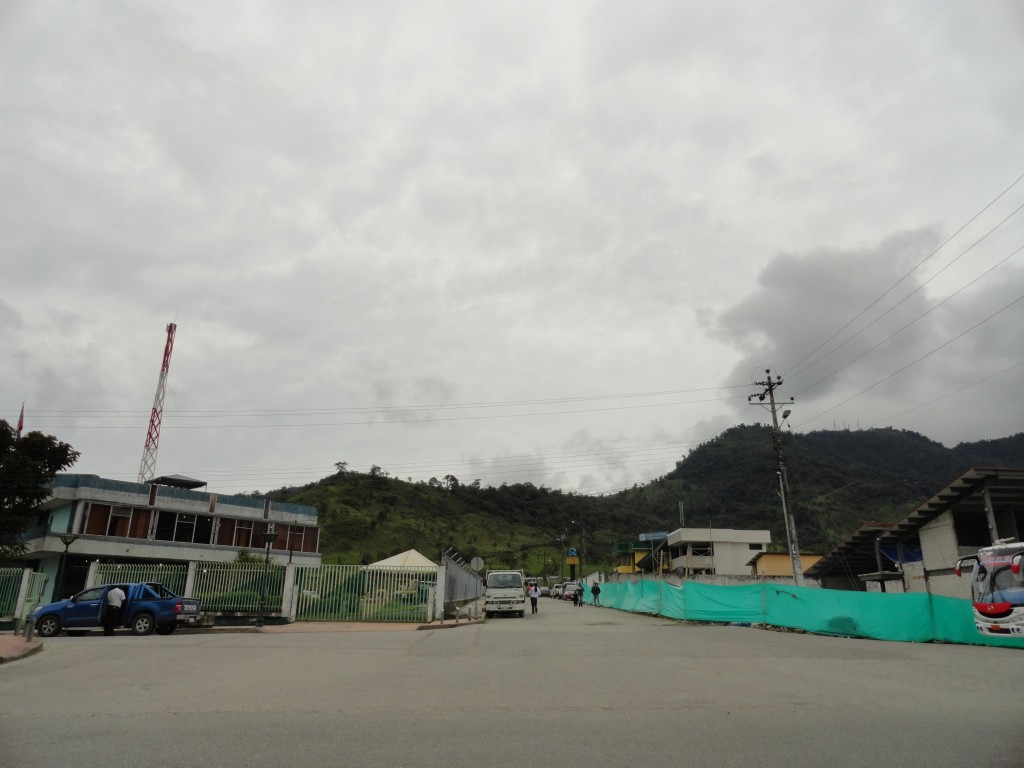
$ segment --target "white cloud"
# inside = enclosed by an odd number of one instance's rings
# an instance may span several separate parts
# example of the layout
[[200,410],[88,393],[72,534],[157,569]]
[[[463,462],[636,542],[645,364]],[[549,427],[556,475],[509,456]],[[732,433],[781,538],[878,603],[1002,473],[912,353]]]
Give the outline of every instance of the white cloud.
[[[376,463],[400,476],[463,475],[466,464],[495,472],[512,457],[530,456],[502,476],[567,487],[609,487],[664,474],[690,445],[747,416],[737,385],[777,367],[797,392],[848,360],[849,365],[798,397],[808,428],[878,420],[915,408],[894,422],[948,442],[1002,436],[1015,411],[1016,369],[929,406],[917,406],[1018,363],[1020,304],[898,376],[834,407],[1013,300],[1021,269],[1013,259],[863,358],[851,360],[1017,248],[1023,228],[1014,218],[939,276],[936,271],[1024,200],[1017,187],[897,291],[922,290],[836,353],[804,373],[788,371],[1022,173],[1020,14],[1013,3],[992,3],[984,15],[963,3],[878,5],[869,12],[840,3],[774,5],[670,3],[341,4],[245,2],[206,8],[160,4],[8,3],[0,30],[0,218],[5,295],[0,305],[0,418],[25,403],[29,425],[51,430],[83,451],[81,470],[132,476],[138,467],[167,322],[178,321],[158,468],[209,477],[215,490],[264,488],[325,476],[339,460],[363,470]],[[589,460],[565,455],[594,449]]]

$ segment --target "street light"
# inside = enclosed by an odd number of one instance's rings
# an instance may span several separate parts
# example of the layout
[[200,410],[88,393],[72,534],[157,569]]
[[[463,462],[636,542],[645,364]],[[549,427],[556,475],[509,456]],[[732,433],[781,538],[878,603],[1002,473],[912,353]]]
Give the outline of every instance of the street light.
[[273,544],[278,537],[278,533],[275,531],[273,523],[269,523],[265,531],[261,534],[265,549],[265,558],[263,571],[261,579],[259,598],[259,610],[257,622],[257,626],[261,628],[264,626],[264,616],[266,607],[267,591],[267,577],[269,566],[270,551]]
[[65,580],[69,546],[81,536],[79,534],[71,533],[62,533],[57,535],[64,545],[64,552],[59,563],[58,574],[56,581],[56,587],[54,596],[57,600],[62,599]]

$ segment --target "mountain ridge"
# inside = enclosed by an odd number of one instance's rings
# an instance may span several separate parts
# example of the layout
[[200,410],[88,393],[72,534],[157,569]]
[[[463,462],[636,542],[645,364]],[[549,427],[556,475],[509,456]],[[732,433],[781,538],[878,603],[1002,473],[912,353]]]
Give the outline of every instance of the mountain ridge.
[[[778,488],[777,461],[769,425],[736,425],[692,450],[661,477],[608,495],[590,496],[523,483],[481,486],[477,480],[466,484],[450,473],[442,479],[415,483],[389,477],[387,471],[375,465],[369,473],[350,472],[340,463],[338,473],[299,488],[281,488],[268,494],[273,498],[316,506],[320,517],[323,562],[370,562],[413,547],[436,561],[444,549],[453,548],[466,559],[481,555],[490,567],[520,567],[534,573],[559,572],[561,550],[573,545],[583,553],[585,565],[612,567],[616,547],[636,539],[640,533],[671,530],[684,526],[771,530],[773,551],[782,551],[786,540]],[[826,552],[865,521],[892,522],[903,518],[971,467],[1024,467],[1024,433],[948,447],[915,432],[884,428],[864,430],[828,430],[780,435],[791,489],[791,504],[802,552]]]

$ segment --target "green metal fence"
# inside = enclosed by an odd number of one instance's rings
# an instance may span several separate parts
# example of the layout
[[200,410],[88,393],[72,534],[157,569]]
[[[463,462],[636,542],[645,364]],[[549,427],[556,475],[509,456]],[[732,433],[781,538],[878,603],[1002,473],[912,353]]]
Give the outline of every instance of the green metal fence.
[[264,564],[248,563],[225,563],[221,564],[203,564],[196,569],[191,597],[199,598],[204,612],[254,612],[259,610],[261,585],[265,584],[266,592],[265,611],[272,613],[281,612],[286,570],[284,566],[271,564],[265,568]]
[[37,607],[44,603],[44,597],[49,578],[44,573],[34,572],[29,575],[25,603],[18,618],[23,620]]
[[431,620],[431,607],[437,584],[437,569],[433,567],[402,566],[383,568],[371,566],[337,565],[323,565],[318,567],[299,567],[296,572],[296,620],[305,621],[427,622]]
[[0,617],[10,617],[14,615],[18,597],[21,587],[24,572],[24,568],[0,568]]
[[179,595],[184,595],[188,571],[187,564],[113,563],[103,563],[96,568],[95,584],[150,582],[157,582],[162,584],[171,591]]

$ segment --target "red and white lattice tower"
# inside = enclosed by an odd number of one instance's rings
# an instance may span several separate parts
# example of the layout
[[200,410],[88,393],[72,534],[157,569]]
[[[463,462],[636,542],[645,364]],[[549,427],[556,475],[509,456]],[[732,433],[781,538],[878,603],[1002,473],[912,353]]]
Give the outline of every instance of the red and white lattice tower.
[[157,389],[152,409],[142,460],[140,465],[138,482],[143,483],[149,483],[154,477],[160,430],[163,414],[163,409],[167,378],[176,328],[176,324],[172,323],[167,326],[167,337]]

